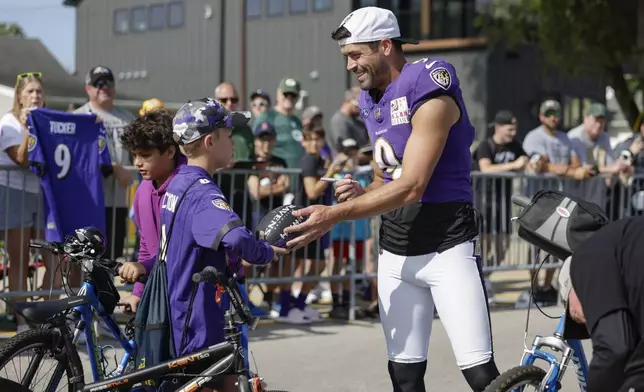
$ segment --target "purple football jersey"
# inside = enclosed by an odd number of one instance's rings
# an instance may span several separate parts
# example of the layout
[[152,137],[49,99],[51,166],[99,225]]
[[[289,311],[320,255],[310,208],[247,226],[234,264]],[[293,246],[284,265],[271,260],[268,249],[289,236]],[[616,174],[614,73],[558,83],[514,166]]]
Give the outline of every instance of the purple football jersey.
[[407,142],[412,130],[411,119],[416,110],[427,100],[443,95],[449,95],[455,100],[461,110],[461,117],[451,129],[443,152],[430,179],[420,202],[426,203],[473,202],[470,184],[471,159],[470,146],[474,139],[475,133],[474,127],[470,122],[454,67],[443,60],[429,60],[425,58],[412,63],[406,64],[398,78],[387,87],[379,102],[374,102],[368,91],[361,91],[359,102],[361,116],[365,121],[373,148],[374,160],[383,171],[385,183],[398,178],[402,171],[402,159]]
[[30,163],[41,176],[41,183],[45,201],[46,229],[45,238],[50,241],[63,241],[66,235],[73,234],[75,229],[87,226],[93,226],[105,233],[106,229],[104,196],[100,166],[112,166],[102,124],[96,122],[96,114],[73,114],[43,108],[32,111],[28,117],[30,132],[28,146]]
[[[257,240],[243,224],[237,214],[231,209],[221,191],[206,171],[198,166],[184,165],[179,170],[169,185],[167,191],[162,200],[160,216],[162,244],[167,242],[166,246],[161,245],[157,257],[167,261],[168,288],[171,310],[171,319],[177,355],[183,355],[222,341],[224,336],[224,321],[223,314],[225,310],[217,300],[217,288],[210,284],[199,284],[195,298],[187,335],[187,344],[183,351],[179,352],[183,328],[188,309],[190,296],[193,287],[192,276],[207,266],[213,266],[222,271],[228,261],[235,272],[239,266],[240,257],[252,264],[264,264],[270,262],[274,256],[273,250],[266,242]],[[166,239],[166,233],[176,212],[173,230]],[[177,205],[179,200],[193,182],[178,209]]]

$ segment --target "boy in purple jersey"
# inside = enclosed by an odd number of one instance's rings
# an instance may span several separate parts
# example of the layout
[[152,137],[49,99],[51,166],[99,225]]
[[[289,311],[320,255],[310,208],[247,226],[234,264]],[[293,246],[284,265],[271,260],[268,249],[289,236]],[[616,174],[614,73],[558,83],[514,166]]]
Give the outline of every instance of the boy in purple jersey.
[[[120,137],[122,146],[132,155],[133,163],[141,175],[142,180],[136,192],[133,204],[134,220],[139,232],[140,240],[138,255],[138,262],[126,262],[118,273],[124,280],[135,283],[140,275],[150,273],[157,254],[159,242],[159,225],[161,201],[169,185],[181,166],[186,163],[186,158],[179,151],[179,146],[173,138],[172,127],[172,116],[166,109],[156,109],[145,113],[128,126]],[[131,295],[122,299],[121,302],[130,306],[132,312],[136,312],[143,293],[144,284],[136,282]]]
[[402,43],[418,43],[401,37],[397,20],[391,11],[375,7],[364,7],[349,14],[332,34],[347,61],[347,69],[355,74],[361,90],[359,105],[373,145],[375,181],[365,189],[348,175],[336,183],[337,206],[315,205],[292,212],[298,216],[309,216],[305,223],[287,228],[286,232],[301,233],[287,245],[299,248],[328,232],[334,223],[382,214],[378,271],[378,290],[381,321],[385,335],[389,360],[388,368],[394,392],[423,392],[429,342],[435,306],[450,339],[457,363],[472,391],[483,391],[499,374],[493,358],[490,320],[481,269],[477,224],[470,185],[471,156],[470,146],[474,138],[474,128],[470,122],[454,67],[446,61],[422,59],[411,64],[406,63]]
[[[220,189],[212,180],[213,174],[219,169],[227,167],[233,156],[232,128],[246,125],[250,118],[240,113],[231,113],[210,97],[194,101],[189,101],[178,110],[173,121],[174,139],[178,142],[187,158],[187,164],[181,167],[169,185],[162,202],[160,223],[162,240],[158,257],[167,261],[168,290],[171,310],[170,314],[177,357],[224,341],[224,308],[218,299],[217,288],[210,284],[200,284],[192,301],[192,309],[187,329],[185,346],[180,348],[193,285],[191,276],[207,266],[213,266],[223,271],[228,262],[234,271],[241,270],[241,259],[256,265],[266,264],[277,258],[277,254],[287,254],[286,250],[270,246],[265,242],[257,239],[243,224],[238,215],[232,211]],[[226,377],[218,391],[234,391],[236,377]],[[174,225],[171,233],[166,232],[174,220]],[[183,197],[183,201],[177,209],[178,200]]]

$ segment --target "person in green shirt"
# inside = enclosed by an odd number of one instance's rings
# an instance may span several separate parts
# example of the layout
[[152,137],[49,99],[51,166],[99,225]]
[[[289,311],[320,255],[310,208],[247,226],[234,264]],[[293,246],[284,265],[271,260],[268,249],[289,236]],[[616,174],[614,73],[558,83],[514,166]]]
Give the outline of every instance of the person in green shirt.
[[[234,155],[233,159],[235,162],[242,161],[251,161],[254,157],[254,135],[250,127],[246,126],[238,127],[232,129],[232,138],[234,145]],[[239,102],[239,96],[234,86],[230,82],[225,82],[220,84],[216,87],[214,97],[219,102],[230,112],[237,111]]]
[[280,83],[276,95],[276,100],[274,108],[269,109],[255,119],[253,127],[258,127],[262,122],[267,122],[273,126],[277,134],[275,147],[273,153],[285,160],[288,168],[299,168],[301,158],[304,154],[304,150],[301,144],[302,138],[302,124],[300,119],[294,114],[295,106],[300,94],[301,86],[298,81],[289,77],[285,77]]

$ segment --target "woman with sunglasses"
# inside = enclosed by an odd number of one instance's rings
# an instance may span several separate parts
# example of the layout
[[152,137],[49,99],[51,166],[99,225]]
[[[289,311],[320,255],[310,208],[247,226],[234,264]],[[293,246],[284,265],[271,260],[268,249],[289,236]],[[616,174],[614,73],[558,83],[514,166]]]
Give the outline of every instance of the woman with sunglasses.
[[[18,170],[19,166],[26,169],[29,165],[29,151],[34,145],[35,140],[29,138],[27,116],[31,110],[45,106],[41,72],[35,72],[18,74],[15,88],[12,110],[0,118],[0,167],[11,167],[11,170],[0,170],[0,230],[2,231],[11,266],[8,271],[9,291],[27,291],[27,279],[29,263],[29,241],[37,236],[35,228],[42,228],[39,212],[41,207],[39,195],[40,185],[38,177],[34,174],[25,170]],[[18,332],[28,329],[25,320],[17,315]]]

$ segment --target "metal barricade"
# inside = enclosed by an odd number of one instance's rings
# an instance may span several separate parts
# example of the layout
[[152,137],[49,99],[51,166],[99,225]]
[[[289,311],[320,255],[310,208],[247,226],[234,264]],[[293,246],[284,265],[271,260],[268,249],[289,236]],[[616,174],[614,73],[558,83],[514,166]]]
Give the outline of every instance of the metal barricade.
[[[540,189],[556,189],[593,201],[605,209],[611,220],[642,213],[644,209],[644,176],[634,176],[627,180],[600,176],[584,181],[574,181],[551,176],[510,173],[489,174],[474,172],[471,177],[475,205],[479,215],[484,271],[490,273],[495,271],[531,269],[537,261],[529,246],[518,238],[512,219],[519,211],[511,205],[510,198],[512,194],[531,196]],[[32,252],[24,246],[13,246],[15,242],[25,244],[32,238],[43,238],[44,232],[43,202],[41,193],[30,193],[25,178],[38,181],[30,171],[14,167],[0,167],[0,201],[4,215],[0,216],[1,233],[0,238],[0,270],[4,298],[13,300],[28,297],[35,299],[49,294],[58,295],[63,293],[53,271],[58,268],[57,261],[50,255]],[[248,285],[271,291],[279,286],[302,285],[308,283],[320,283],[331,286],[333,290],[349,291],[351,319],[355,308],[355,297],[361,286],[366,290],[376,277],[379,218],[345,223],[341,235],[317,243],[314,253],[323,255],[307,264],[302,272],[291,260],[297,255],[282,257],[279,262],[267,267],[244,266]],[[260,219],[269,211],[282,204],[301,204],[302,187],[299,169],[291,169],[256,171],[236,169],[215,174],[214,179],[228,198],[231,208],[240,216],[247,227],[253,231]],[[114,223],[109,226],[109,254],[129,260],[138,260],[135,253],[138,247],[136,228],[129,211],[139,182],[138,171],[128,166],[134,180],[128,188],[112,187],[117,192],[122,192],[124,203],[106,206],[106,217]],[[288,190],[282,194],[263,197],[259,189],[264,183],[289,182]],[[542,268],[556,268],[561,264],[553,262]],[[19,282],[15,285],[10,284],[11,275]],[[343,268],[332,267],[340,261]],[[13,259],[24,260],[20,263],[12,263]],[[118,200],[116,193],[111,199]],[[44,280],[42,274],[48,272]]]

